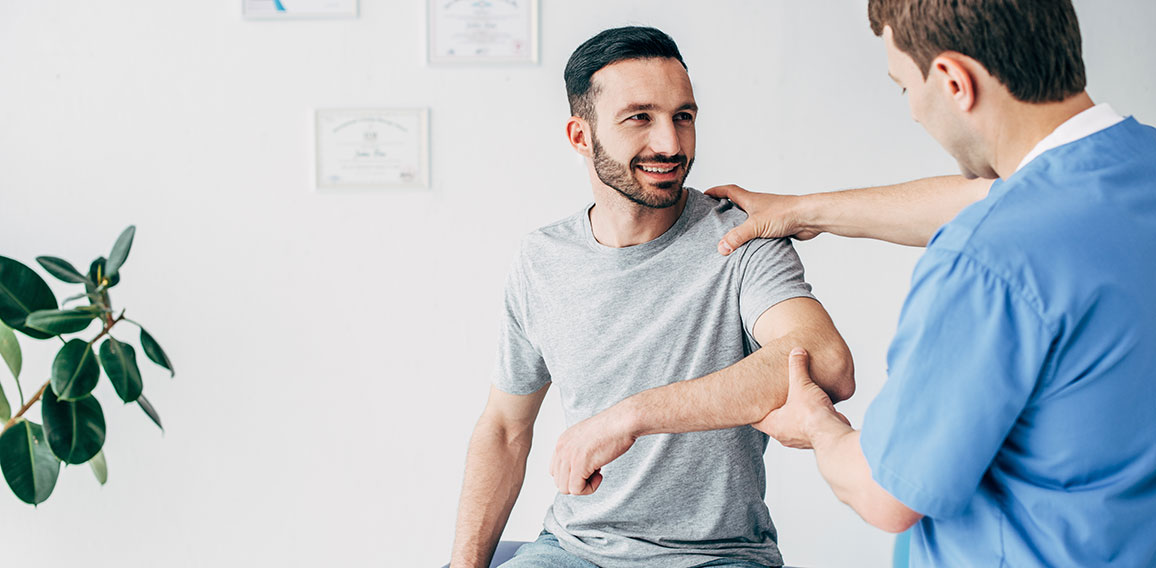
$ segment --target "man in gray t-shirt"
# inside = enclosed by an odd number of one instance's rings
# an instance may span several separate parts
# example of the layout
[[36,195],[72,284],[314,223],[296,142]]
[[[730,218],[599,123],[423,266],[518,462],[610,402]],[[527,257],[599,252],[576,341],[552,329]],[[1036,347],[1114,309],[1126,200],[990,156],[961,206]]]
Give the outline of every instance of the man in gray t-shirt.
[[534,421],[548,386],[557,385],[568,429],[559,441],[551,468],[559,493],[545,520],[543,534],[504,565],[510,567],[781,566],[775,529],[764,501],[766,435],[751,427],[786,398],[786,353],[797,344],[809,349],[815,381],[839,401],[854,389],[849,352],[820,305],[814,300],[789,240],[754,240],[729,256],[716,254],[718,237],[747,219],[741,210],[682,185],[694,159],[694,124],[697,107],[681,56],[668,36],[651,28],[621,28],[600,33],[577,49],[567,65],[566,78],[573,115],[567,126],[570,143],[588,161],[595,201],[577,214],[527,235],[508,278],[498,360],[489,401],[471,440],[451,566],[486,566],[523,481]]

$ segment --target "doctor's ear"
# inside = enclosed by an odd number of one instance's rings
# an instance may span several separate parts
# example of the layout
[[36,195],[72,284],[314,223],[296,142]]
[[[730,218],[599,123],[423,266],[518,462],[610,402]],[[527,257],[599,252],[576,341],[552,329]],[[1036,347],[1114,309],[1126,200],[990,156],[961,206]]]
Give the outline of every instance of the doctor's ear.
[[568,140],[572,147],[581,155],[587,157],[592,157],[592,144],[593,142],[591,125],[583,118],[576,116],[572,116],[566,124],[566,131]]
[[931,65],[932,71],[941,76],[942,86],[946,91],[947,95],[961,111],[966,112],[970,111],[976,103],[976,79],[972,67],[963,55],[946,53],[935,58]]

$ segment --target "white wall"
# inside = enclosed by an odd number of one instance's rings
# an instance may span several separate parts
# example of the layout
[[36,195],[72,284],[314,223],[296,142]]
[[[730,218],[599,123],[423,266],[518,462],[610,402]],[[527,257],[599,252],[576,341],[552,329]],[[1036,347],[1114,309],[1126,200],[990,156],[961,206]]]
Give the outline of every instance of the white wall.
[[[653,24],[671,33],[686,55],[700,106],[699,154],[691,185],[703,188],[725,182],[795,194],[953,172],[954,164],[909,117],[905,101],[886,76],[881,42],[868,31],[863,1],[541,1],[541,65],[434,69],[424,65],[424,1],[361,0],[361,19],[351,21],[247,22],[240,18],[240,0],[0,1],[0,253],[30,263],[41,253],[84,263],[107,250],[124,225],[138,225],[137,241],[113,300],[151,328],[177,364],[175,381],[150,367],[145,388],[168,426],[163,437],[135,407],[122,407],[106,382],[97,389],[108,421],[109,484],[99,488],[84,466],[63,470],[53,498],[35,510],[0,488],[0,538],[8,565],[171,566],[436,566],[447,559],[467,437],[487,391],[502,280],[519,235],[576,210],[591,198],[582,167],[564,141],[561,69],[572,48],[602,28],[631,23]],[[316,194],[311,187],[311,120],[314,107],[425,106],[431,109],[433,187],[427,191]],[[799,246],[810,279],[852,348],[858,367],[859,394],[843,408],[856,424],[884,379],[886,349],[918,250],[825,236]],[[887,565],[892,541],[837,502],[817,475],[810,453],[770,449],[767,497],[788,563],[811,566]],[[1155,123],[1156,5],[1146,0],[1079,1],[1092,98]],[[562,422],[553,395],[543,409],[525,488],[507,529],[506,538],[532,539],[553,493],[546,464]],[[55,344],[26,341],[25,392],[47,375]],[[10,399],[17,398],[10,378],[0,377]]]

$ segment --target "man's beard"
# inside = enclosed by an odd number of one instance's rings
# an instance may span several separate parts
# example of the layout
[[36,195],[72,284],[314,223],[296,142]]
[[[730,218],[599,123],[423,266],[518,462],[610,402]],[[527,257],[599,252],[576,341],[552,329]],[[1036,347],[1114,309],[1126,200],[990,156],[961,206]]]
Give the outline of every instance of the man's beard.
[[[592,152],[595,171],[602,183],[614,189],[632,202],[649,208],[658,209],[666,208],[676,205],[681,198],[683,185],[693,163],[693,159],[687,160],[686,155],[666,156],[656,155],[644,157],[636,156],[629,165],[625,165],[608,156],[596,136],[592,135]],[[677,180],[653,185],[661,191],[647,191],[634,175],[634,168],[640,163],[653,163],[677,164],[683,166],[682,176]]]

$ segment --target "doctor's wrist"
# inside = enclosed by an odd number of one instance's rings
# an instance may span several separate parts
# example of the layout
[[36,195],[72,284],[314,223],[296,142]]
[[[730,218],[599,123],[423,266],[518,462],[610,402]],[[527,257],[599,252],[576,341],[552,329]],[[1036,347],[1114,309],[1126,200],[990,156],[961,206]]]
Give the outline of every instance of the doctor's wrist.
[[832,407],[831,408],[817,409],[806,418],[805,428],[813,448],[818,451],[836,444],[845,436],[851,434],[855,431]]
[[824,216],[830,211],[829,195],[822,193],[816,193],[796,196],[791,205],[791,213],[795,223],[795,233],[802,239],[809,239],[828,231]]

